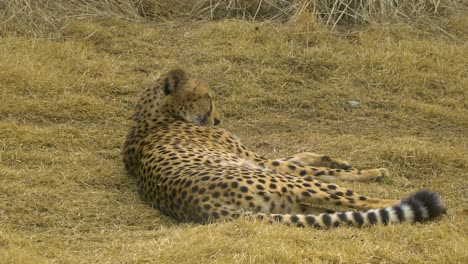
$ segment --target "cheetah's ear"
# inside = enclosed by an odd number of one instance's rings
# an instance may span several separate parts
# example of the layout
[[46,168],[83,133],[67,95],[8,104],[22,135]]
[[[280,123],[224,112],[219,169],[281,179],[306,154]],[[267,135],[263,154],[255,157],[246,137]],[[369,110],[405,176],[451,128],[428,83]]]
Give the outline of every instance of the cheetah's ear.
[[184,71],[180,69],[175,69],[168,72],[164,81],[164,91],[165,95],[174,94],[177,90],[186,79],[186,75]]

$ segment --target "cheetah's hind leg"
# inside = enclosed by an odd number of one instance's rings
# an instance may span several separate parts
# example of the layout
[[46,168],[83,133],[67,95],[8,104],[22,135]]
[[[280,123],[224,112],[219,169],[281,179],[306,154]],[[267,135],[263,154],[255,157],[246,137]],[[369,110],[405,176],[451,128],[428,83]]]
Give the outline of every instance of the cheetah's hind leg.
[[341,169],[345,170],[353,168],[348,162],[328,156],[309,152],[305,152],[303,153],[297,154],[293,156],[277,159],[280,161],[287,161],[293,164],[297,165],[306,166],[323,167],[335,169]]

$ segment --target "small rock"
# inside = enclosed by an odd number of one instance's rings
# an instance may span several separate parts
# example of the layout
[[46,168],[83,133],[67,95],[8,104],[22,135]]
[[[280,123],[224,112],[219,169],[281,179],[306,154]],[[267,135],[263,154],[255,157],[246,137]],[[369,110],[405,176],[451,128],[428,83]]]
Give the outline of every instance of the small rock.
[[359,107],[361,103],[358,101],[348,101],[348,106],[352,109]]

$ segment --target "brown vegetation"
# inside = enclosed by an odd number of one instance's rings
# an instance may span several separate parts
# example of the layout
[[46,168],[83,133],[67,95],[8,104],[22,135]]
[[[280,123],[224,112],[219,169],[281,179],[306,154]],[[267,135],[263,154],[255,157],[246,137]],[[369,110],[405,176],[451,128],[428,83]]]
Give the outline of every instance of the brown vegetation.
[[[110,0],[38,1],[0,1],[0,262],[5,263],[106,263],[129,262],[182,263],[272,263],[464,263],[468,261],[467,243],[466,194],[468,167],[467,16],[466,4],[459,1],[393,1],[409,7],[379,15],[377,1],[150,1]],[[440,193],[450,211],[440,219],[422,224],[364,228],[343,227],[332,230],[301,229],[240,220],[210,225],[179,224],[139,201],[134,180],[126,176],[121,159],[120,151],[134,103],[144,87],[167,70],[179,66],[208,80],[219,93],[219,105],[224,127],[240,137],[246,145],[270,157],[279,157],[303,151],[313,151],[347,159],[357,167],[388,167],[393,176],[378,183],[338,183],[362,193],[380,197],[400,198],[415,190],[427,187]],[[366,8],[350,5],[341,18],[338,11],[344,2],[372,5]],[[355,109],[348,106],[350,99],[362,104]],[[208,21],[225,17],[245,19]],[[294,3],[297,8],[288,13]]]

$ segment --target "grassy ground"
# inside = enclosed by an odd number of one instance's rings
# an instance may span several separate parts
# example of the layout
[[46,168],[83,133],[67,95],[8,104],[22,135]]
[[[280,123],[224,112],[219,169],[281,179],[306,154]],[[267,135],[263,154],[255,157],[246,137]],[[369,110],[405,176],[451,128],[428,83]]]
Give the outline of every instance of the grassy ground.
[[[238,21],[145,23],[114,19],[69,19],[57,34],[34,36],[24,24],[4,19],[0,28],[0,190],[0,263],[134,263],[138,262],[177,263],[384,263],[468,263],[467,218],[468,137],[467,19],[463,16],[453,16],[426,26],[401,24],[362,27],[358,30],[342,32],[328,30],[304,14],[294,22],[283,24]],[[379,183],[339,183],[360,192],[378,197],[400,198],[415,190],[428,187],[441,194],[450,212],[440,219],[422,224],[364,228],[344,227],[326,231],[247,222],[243,220],[202,226],[177,223],[139,201],[134,181],[126,176],[120,156],[120,151],[134,103],[144,87],[162,73],[178,66],[203,77],[213,85],[219,94],[218,106],[223,116],[223,126],[241,138],[246,145],[270,157],[279,157],[305,151],[323,153],[349,160],[357,167],[388,167],[393,175]],[[361,106],[353,110],[347,105],[350,100],[360,101]]]

